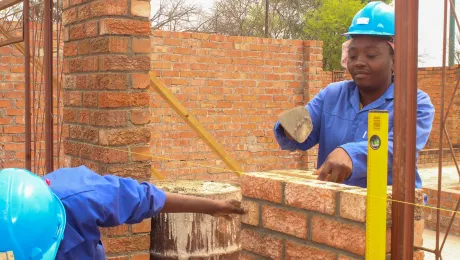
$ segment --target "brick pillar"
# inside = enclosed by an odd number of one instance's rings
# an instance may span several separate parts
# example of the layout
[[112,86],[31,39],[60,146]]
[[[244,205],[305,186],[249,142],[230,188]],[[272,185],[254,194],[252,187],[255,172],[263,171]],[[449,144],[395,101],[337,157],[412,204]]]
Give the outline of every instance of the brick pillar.
[[150,117],[149,106],[150,97],[148,91],[149,86],[148,73],[150,66],[150,25],[149,21],[150,1],[122,0],[99,0],[95,1],[65,0],[63,4],[64,44],[65,101],[64,108],[64,124],[68,131],[68,135],[65,141],[65,154],[69,157],[71,166],[85,165],[102,174],[109,173],[148,181],[151,174],[151,157],[130,155],[129,151],[149,154],[150,131],[147,126]]
[[[140,181],[150,179],[151,158],[142,156],[132,155],[128,152],[150,153],[150,131],[147,125],[150,119],[149,101],[150,103],[148,72],[150,68],[150,24],[148,20],[150,9],[150,1],[122,0],[99,0],[95,1],[65,0],[63,4],[64,43],[64,70],[65,76],[64,103],[64,118],[65,130],[68,134],[64,144],[65,154],[69,157],[71,166],[85,165],[102,174],[110,173],[126,177],[132,177]],[[145,259],[149,257],[150,229],[149,219],[138,225],[125,225],[101,230],[108,259]]]

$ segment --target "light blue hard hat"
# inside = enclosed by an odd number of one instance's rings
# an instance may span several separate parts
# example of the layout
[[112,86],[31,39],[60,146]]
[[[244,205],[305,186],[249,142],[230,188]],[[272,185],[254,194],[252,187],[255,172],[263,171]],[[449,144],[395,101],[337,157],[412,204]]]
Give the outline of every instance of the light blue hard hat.
[[0,248],[0,252],[8,252],[12,251],[16,260],[34,260],[38,259],[49,260],[55,259],[60,244],[63,238],[66,221],[66,216],[64,207],[61,201],[51,190],[45,181],[38,176],[26,170],[9,168],[0,171],[0,231],[1,237]]
[[374,1],[369,3],[354,16],[353,20],[348,32],[344,34],[349,38],[353,37],[355,35],[365,35],[386,36],[393,37],[395,34],[395,13],[393,8],[383,2],[379,1]]

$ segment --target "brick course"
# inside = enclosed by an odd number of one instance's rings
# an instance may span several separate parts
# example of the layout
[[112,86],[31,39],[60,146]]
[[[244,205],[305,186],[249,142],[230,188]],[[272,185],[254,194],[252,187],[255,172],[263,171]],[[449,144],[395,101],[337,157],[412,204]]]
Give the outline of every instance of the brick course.
[[[249,211],[248,216],[242,219],[243,224],[242,237],[243,253],[244,259],[257,259],[257,257],[267,257],[271,259],[295,259],[299,258],[318,259],[362,259],[365,253],[366,225],[365,221],[366,203],[366,189],[338,184],[329,183],[313,180],[312,172],[275,171],[273,172],[258,172],[248,173],[241,181],[244,200],[243,205],[248,206]],[[298,199],[311,201],[307,205],[320,205],[313,201],[317,198],[325,198],[330,194],[334,194],[329,210],[325,211],[323,207],[306,207],[301,204],[289,204],[287,199],[289,191],[288,187],[293,184],[306,191],[311,190],[314,186],[315,194],[301,193],[294,196]],[[415,212],[415,246],[422,246],[423,242],[422,238],[424,222],[422,208],[417,208]],[[391,201],[387,202],[387,253],[390,253],[391,237]],[[264,185],[271,182],[281,186],[281,200],[270,200],[272,192]],[[423,204],[423,194],[421,189],[416,191],[416,204]],[[253,193],[249,192],[255,187],[262,187],[261,192]],[[388,187],[388,197],[391,198],[391,187]],[[293,177],[301,174],[305,177]],[[311,175],[310,179],[304,178]]]

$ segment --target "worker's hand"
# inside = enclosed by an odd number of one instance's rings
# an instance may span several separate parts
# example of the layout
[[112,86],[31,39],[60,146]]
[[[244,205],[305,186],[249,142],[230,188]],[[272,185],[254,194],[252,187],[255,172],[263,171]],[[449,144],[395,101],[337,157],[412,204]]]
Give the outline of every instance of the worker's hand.
[[209,214],[215,217],[223,217],[227,219],[227,220],[231,220],[232,219],[229,215],[234,214],[242,215],[247,213],[246,209],[241,208],[241,202],[234,200],[219,200],[221,201],[217,201],[217,206],[214,211]]
[[314,174],[318,175],[318,180],[334,182],[341,183],[351,175],[352,169],[352,161],[349,155],[344,149],[340,148],[336,148],[335,150],[330,153],[323,164]]

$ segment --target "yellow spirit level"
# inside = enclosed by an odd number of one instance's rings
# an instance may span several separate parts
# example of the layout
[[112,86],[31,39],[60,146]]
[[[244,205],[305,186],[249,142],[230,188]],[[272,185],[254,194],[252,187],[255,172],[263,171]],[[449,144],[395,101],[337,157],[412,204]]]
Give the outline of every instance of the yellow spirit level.
[[386,210],[387,196],[388,140],[388,124],[389,118],[388,111],[370,110],[368,116],[368,151],[367,178],[366,223],[366,259],[379,260],[385,260],[386,256],[386,222],[387,214]]

